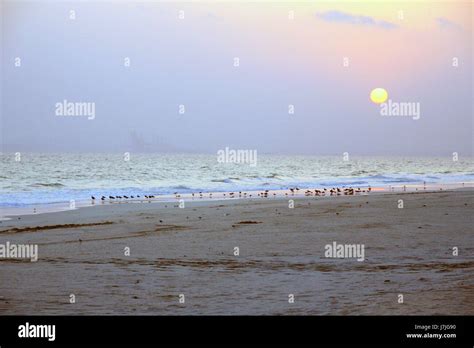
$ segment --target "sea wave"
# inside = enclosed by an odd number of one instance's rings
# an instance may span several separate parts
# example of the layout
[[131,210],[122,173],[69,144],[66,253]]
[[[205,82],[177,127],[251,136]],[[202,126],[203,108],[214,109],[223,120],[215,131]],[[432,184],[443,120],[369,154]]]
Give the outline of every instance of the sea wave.
[[61,185],[48,185],[49,189],[33,190],[5,193],[0,193],[0,206],[7,207],[14,207],[50,203],[67,203],[71,200],[88,200],[92,194],[97,197],[113,195],[144,195],[148,194],[159,195],[170,195],[176,192],[181,194],[203,192],[257,191],[262,190],[279,190],[297,187],[301,189],[343,187],[382,187],[390,185],[433,183],[469,182],[472,176],[461,176],[431,175],[427,176],[415,175],[408,176],[374,175],[372,176],[358,177],[322,178],[318,180],[295,179],[282,181],[278,180],[271,181],[263,176],[252,179],[247,178],[237,182],[228,179],[220,180],[211,180],[207,182],[202,182],[198,185],[147,186],[147,185],[124,187],[101,187],[78,189],[69,189]]
[[[287,189],[293,187],[305,188],[344,187],[391,186],[408,184],[431,183],[473,182],[474,174],[474,162],[470,159],[461,159],[454,163],[451,158],[391,158],[368,157],[354,158],[342,164],[341,157],[282,156],[260,155],[257,167],[245,165],[228,166],[217,163],[214,155],[173,155],[145,154],[134,156],[132,165],[124,163],[119,155],[116,161],[110,161],[111,155],[101,154],[78,155],[72,154],[61,154],[59,162],[57,156],[44,156],[32,154],[20,166],[8,165],[0,168],[3,178],[0,187],[0,206],[13,206],[35,204],[65,202],[87,199],[91,196],[128,195],[166,195],[174,193],[244,191],[268,189],[273,190]],[[11,161],[11,156],[4,157],[0,154],[0,159]]]
[[177,185],[179,186],[174,186],[170,188],[173,190],[190,190],[190,188],[184,185]]
[[53,182],[55,183],[36,183],[28,185],[30,187],[64,187],[64,185],[58,182]]
[[218,183],[233,183],[233,180],[229,178],[225,178],[227,179],[214,179],[210,180],[211,182]]

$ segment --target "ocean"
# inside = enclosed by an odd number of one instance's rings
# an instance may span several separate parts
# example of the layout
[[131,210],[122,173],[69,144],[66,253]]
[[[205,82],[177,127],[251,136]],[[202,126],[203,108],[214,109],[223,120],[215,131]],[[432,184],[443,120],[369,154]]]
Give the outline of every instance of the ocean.
[[247,163],[220,163],[217,155],[179,154],[86,154],[22,153],[20,158],[13,153],[3,153],[0,157],[0,207],[22,207],[31,205],[68,202],[72,200],[89,200],[90,196],[113,195],[165,195],[174,193],[246,191],[287,189],[291,187],[308,188],[341,186],[374,187],[393,185],[444,183],[474,182],[474,158],[459,158],[456,162],[450,157],[351,157],[346,161],[340,156],[297,156],[259,155],[255,166]]

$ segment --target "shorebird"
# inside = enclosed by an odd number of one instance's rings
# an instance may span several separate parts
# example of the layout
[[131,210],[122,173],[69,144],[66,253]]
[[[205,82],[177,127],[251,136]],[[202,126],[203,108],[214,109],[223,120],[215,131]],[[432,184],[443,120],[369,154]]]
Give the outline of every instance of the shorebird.
[[109,196],[109,199],[115,199],[115,197],[111,196]]
[[97,199],[93,196],[91,196],[91,199],[93,200]]
[[126,196],[122,196],[126,199],[130,198],[127,196]]
[[101,199],[103,201],[107,198],[104,196],[102,196]]

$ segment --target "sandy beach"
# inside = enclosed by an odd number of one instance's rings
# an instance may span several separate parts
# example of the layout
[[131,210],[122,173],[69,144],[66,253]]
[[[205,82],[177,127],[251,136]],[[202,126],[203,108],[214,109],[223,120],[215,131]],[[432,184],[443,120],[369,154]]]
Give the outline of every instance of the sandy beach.
[[[79,315],[84,314],[205,315],[247,315],[372,315],[421,314],[474,315],[474,244],[473,223],[474,189],[465,188],[445,191],[373,194],[362,196],[260,198],[204,201],[186,199],[184,208],[179,208],[177,201],[135,204],[111,204],[46,214],[16,216],[0,223],[0,243],[38,244],[38,261],[11,259],[0,259],[0,315]],[[353,258],[325,258],[325,246],[334,242],[365,245],[365,259],[361,262]],[[294,209],[289,208],[288,199],[294,199]],[[459,248],[458,256],[453,255],[453,247]],[[289,294],[294,295],[294,303],[289,302]],[[403,303],[398,302],[399,294],[403,294]],[[399,208],[399,200],[403,200],[403,208]],[[71,303],[71,293],[76,301]]]

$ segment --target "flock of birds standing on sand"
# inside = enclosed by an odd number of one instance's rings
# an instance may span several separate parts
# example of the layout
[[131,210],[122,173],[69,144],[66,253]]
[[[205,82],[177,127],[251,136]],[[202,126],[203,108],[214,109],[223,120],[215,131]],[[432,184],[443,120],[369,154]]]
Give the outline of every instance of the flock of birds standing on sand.
[[[308,189],[304,191],[304,196],[329,196],[352,195],[372,192],[370,186],[366,189],[359,188],[355,189],[351,187],[347,188],[339,188],[339,187],[328,189],[327,188],[310,190]],[[111,195],[107,196],[102,196],[98,198],[91,196],[93,204],[96,200],[113,202],[133,199],[141,201],[151,201],[151,199],[158,198],[158,196],[152,195],[142,195],[144,196],[136,195],[116,195],[114,196]],[[247,198],[253,197],[257,193],[257,197],[266,198],[270,195],[276,196],[282,191],[270,192],[270,190],[265,190],[263,191],[250,193],[239,191],[238,193],[232,192],[221,194],[225,198]],[[195,197],[204,198],[204,194],[208,196],[208,198],[213,198],[213,193],[206,193],[200,192],[198,193],[192,193],[191,197]],[[284,193],[285,196],[299,194],[301,190],[297,187],[293,188],[289,188],[289,192]],[[175,191],[174,195],[176,199],[181,198],[181,194]]]

